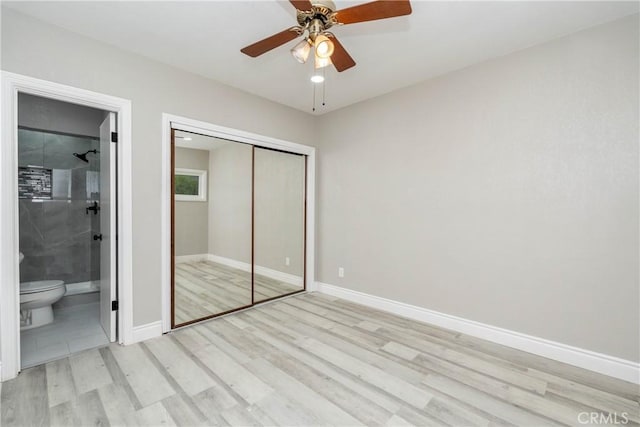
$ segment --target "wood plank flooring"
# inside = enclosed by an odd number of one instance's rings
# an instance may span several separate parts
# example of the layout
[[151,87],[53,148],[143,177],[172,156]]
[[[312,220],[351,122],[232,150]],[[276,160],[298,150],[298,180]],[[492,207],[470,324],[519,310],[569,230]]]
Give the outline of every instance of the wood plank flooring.
[[[208,261],[195,261],[197,262],[176,263],[175,268],[175,324],[179,325],[194,320],[246,306],[251,304],[251,273],[221,264]],[[300,291],[302,287],[276,280],[259,274],[255,274],[255,301],[257,302],[293,292]]]
[[2,384],[0,404],[1,426],[61,425],[234,425],[296,425],[382,426],[423,425],[483,426],[496,425],[581,425],[581,413],[612,414],[634,426],[640,424],[640,399],[638,386],[526,353],[323,295],[302,294],[184,328],[162,337],[125,347],[116,345],[88,351],[24,371],[16,379]]

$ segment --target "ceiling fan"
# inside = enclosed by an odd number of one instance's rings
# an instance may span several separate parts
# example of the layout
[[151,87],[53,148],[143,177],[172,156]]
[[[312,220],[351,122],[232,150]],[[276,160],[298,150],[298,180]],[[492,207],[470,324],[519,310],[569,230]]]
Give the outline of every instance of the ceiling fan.
[[339,73],[357,65],[353,59],[338,40],[335,35],[327,30],[336,25],[350,24],[407,15],[411,14],[412,9],[409,0],[380,0],[337,10],[332,0],[288,0],[296,8],[298,25],[287,29],[241,49],[242,53],[252,57],[257,57],[300,36],[305,38],[290,50],[295,59],[302,63],[306,62],[313,48],[314,50],[315,68],[321,68],[333,64]]

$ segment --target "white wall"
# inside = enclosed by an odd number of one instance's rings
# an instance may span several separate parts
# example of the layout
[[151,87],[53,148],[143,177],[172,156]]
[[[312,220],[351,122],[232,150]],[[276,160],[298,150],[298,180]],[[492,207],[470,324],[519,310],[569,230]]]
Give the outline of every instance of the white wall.
[[132,100],[133,140],[133,269],[134,327],[161,320],[160,288],[161,258],[160,247],[161,135],[162,129],[161,114],[165,112],[312,146],[313,117],[309,115],[212,81],[121,50],[31,18],[7,8],[2,8],[2,44],[1,69]]
[[[302,279],[304,268],[304,210],[305,160],[303,156],[255,147],[255,155],[250,144],[228,143],[211,151],[209,187],[210,206],[209,225],[209,253],[248,264],[252,263],[252,209],[254,217],[254,261],[256,266],[297,276]],[[252,169],[254,186],[252,191]],[[289,257],[289,265],[284,261]]]
[[[322,132],[319,147],[317,280],[630,360],[640,361],[638,213],[638,113],[638,15],[499,58],[322,116],[318,123]],[[345,278],[337,278],[338,267],[345,267]]]
[[[178,256],[204,254],[208,253],[208,218],[210,198],[207,195],[207,201],[186,201],[176,200],[174,213],[175,217],[175,255]],[[181,168],[207,171],[208,178],[210,152],[206,150],[179,147],[175,147],[175,169]]]
[[215,255],[248,264],[251,264],[252,225],[252,145],[237,143],[228,143],[217,148],[210,153],[210,164],[209,193],[210,198],[209,227],[209,253]]
[[[256,147],[254,157],[254,261],[256,265],[299,277],[301,282],[304,271],[304,210],[305,160],[304,156],[263,149]],[[286,265],[286,258],[289,258],[289,265]]]

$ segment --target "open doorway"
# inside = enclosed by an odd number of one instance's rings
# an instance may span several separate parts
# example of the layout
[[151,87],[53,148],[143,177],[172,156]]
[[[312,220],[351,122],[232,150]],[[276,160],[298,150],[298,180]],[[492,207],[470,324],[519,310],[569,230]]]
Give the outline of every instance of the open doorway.
[[[110,146],[112,162],[109,167],[117,171],[117,180],[114,172],[110,183],[117,192],[117,200],[112,200],[107,210],[112,213],[110,231],[118,234],[112,238],[109,252],[118,263],[109,263],[111,272],[110,284],[117,279],[117,299],[112,299],[111,314],[108,319],[112,329],[106,333],[112,340],[117,336],[119,344],[130,344],[149,335],[146,326],[140,332],[134,331],[133,320],[132,203],[131,101],[126,99],[13,73],[2,71],[0,75],[1,85],[2,110],[0,132],[2,136],[0,147],[0,197],[2,204],[0,211],[0,276],[4,282],[0,289],[0,381],[6,381],[16,377],[21,370],[20,315],[20,235],[18,180],[18,98],[22,93],[62,102],[66,105],[83,106],[114,113],[107,122],[112,129],[103,126],[105,136],[113,131],[113,126],[117,127],[117,133],[110,136],[118,140]],[[71,157],[80,160],[73,153],[89,157],[97,153],[71,151]],[[116,286],[105,289],[114,294]],[[109,302],[101,297],[101,301]]]
[[24,369],[84,350],[105,345],[116,340],[117,278],[116,234],[117,202],[116,113],[19,92],[17,122],[18,174],[17,178],[20,298],[20,365]]

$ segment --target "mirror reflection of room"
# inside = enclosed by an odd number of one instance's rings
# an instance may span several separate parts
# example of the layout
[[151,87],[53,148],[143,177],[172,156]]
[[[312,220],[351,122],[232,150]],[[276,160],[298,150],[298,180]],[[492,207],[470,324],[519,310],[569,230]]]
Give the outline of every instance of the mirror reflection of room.
[[246,306],[251,305],[251,212],[252,146],[181,131],[175,131],[174,144],[174,245],[175,257],[174,280],[174,327]]
[[255,147],[254,164],[254,301],[258,302],[299,291],[304,288],[304,249],[305,157],[301,155]]
[[174,269],[173,274],[173,327],[184,325],[249,306],[253,304],[304,290],[305,156],[260,148],[247,144],[174,129],[173,230]]

